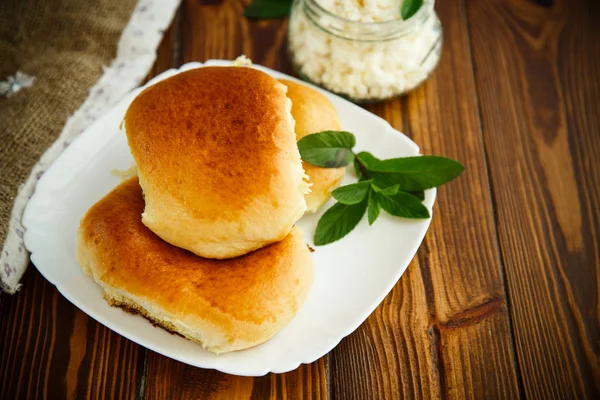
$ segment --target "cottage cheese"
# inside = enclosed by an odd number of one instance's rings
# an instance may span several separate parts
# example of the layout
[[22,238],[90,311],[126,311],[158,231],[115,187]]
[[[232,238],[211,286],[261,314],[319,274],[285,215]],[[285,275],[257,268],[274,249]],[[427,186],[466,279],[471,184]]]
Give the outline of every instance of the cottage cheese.
[[[359,101],[380,100],[404,93],[414,88],[426,79],[439,61],[441,46],[441,27],[436,14],[431,10],[426,18],[417,23],[403,22],[400,16],[401,0],[301,0],[296,2],[290,18],[289,33],[289,50],[292,61],[299,72],[310,80],[330,90]],[[348,21],[340,20],[333,21],[332,16],[308,11],[304,3],[317,1],[324,9]],[[409,23],[413,28],[384,39],[391,31],[396,32]],[[390,21],[384,26],[380,24],[367,26],[350,22],[355,21],[367,23]],[[423,7],[432,7],[433,0],[425,0]],[[376,32],[381,25],[381,33]]]
[[328,11],[343,18],[354,21],[367,22],[381,22],[401,18],[400,11],[402,0],[316,0],[320,5]]

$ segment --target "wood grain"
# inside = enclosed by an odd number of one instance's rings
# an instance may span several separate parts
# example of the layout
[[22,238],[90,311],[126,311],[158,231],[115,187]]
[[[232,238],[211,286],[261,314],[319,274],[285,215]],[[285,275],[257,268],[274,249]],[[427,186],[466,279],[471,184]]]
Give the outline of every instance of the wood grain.
[[[32,266],[26,274],[21,291],[14,296],[0,294],[0,398],[7,398],[290,399],[451,398],[600,398],[600,161],[600,33],[595,16],[600,15],[600,3],[584,1],[453,0],[436,2],[444,30],[444,53],[438,69],[427,83],[403,98],[367,107],[413,138],[425,154],[437,154],[455,158],[467,165],[463,177],[439,190],[431,228],[416,257],[400,281],[365,323],[328,355],[292,372],[255,378],[239,377],[185,365],[138,346],[95,322],[64,299]],[[236,57],[243,53],[257,63],[290,73],[285,44],[287,25],[286,19],[251,21],[242,17],[243,0],[184,0],[170,29],[166,32],[150,77],[184,62]]]
[[525,394],[530,398],[600,398],[600,350],[599,305],[600,264],[599,243],[600,122],[597,103],[600,98],[600,31],[597,24],[598,2],[557,1],[541,6],[535,3],[504,0],[495,2],[467,1],[486,151],[492,180],[500,247],[506,270],[509,299],[512,308],[514,335]]
[[[456,181],[440,189],[431,227],[417,257],[392,293],[351,338],[342,342],[332,353],[334,387],[337,398],[388,398],[400,392],[406,398],[418,397],[479,398],[518,398],[517,371],[503,286],[502,267],[497,247],[492,205],[471,61],[466,14],[460,2],[440,2],[437,7],[444,27],[445,49],[438,69],[426,84],[404,98],[368,108],[414,139],[424,154],[436,154],[458,159],[466,165],[466,173]],[[411,383],[416,374],[424,382]]]
[[147,399],[195,399],[199,397],[210,399],[327,399],[326,384],[327,379],[325,365],[327,359],[323,358],[309,365],[302,365],[295,371],[283,374],[270,374],[257,378],[233,376],[216,371],[197,368],[177,362],[153,352],[149,352],[147,383],[145,393]]
[[287,19],[251,20],[243,17],[244,2],[237,0],[224,0],[216,2],[209,1],[204,5],[202,1],[190,0],[183,0],[182,43],[183,62],[200,61],[205,61],[209,59],[234,59],[242,54],[246,55],[254,62],[286,73],[290,72],[291,68],[285,53],[285,44],[287,29]]
[[117,398],[134,398],[140,389],[140,364],[143,359],[144,349],[93,320],[62,297],[53,285],[44,279],[34,267],[30,266],[23,279],[24,289],[13,296],[1,294],[0,302],[0,354],[0,399],[33,399],[92,398],[96,399]]
[[422,398],[427,399],[440,397],[443,391],[437,361],[434,356],[439,348],[429,339],[430,323],[427,311],[426,289],[421,276],[418,263],[413,263],[390,294],[359,329],[341,342],[331,353],[332,385],[333,398],[347,399],[404,398]]

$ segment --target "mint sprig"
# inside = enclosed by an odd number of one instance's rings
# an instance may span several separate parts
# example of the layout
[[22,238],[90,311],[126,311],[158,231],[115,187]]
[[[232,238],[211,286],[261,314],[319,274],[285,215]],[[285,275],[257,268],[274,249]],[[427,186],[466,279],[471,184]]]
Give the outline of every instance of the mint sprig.
[[[254,0],[244,8],[244,16],[251,18],[263,19],[274,18],[278,18],[288,16],[293,2],[292,0]],[[406,20],[414,15],[420,9],[423,4],[423,0],[404,0],[400,7],[400,12],[402,19]]]
[[422,202],[425,197],[424,190],[439,186],[456,178],[464,171],[464,166],[455,160],[437,156],[422,156],[398,158],[382,160],[367,152],[354,153],[353,148],[356,143],[354,135],[348,132],[338,131],[325,131],[306,136],[298,142],[298,147],[303,160],[316,166],[327,168],[339,168],[353,163],[358,182],[340,187],[332,192],[332,196],[337,200],[336,204],[326,211],[318,222],[314,237],[315,245],[323,245],[337,241],[352,231],[367,212],[369,225],[374,224],[382,209],[392,216],[414,219],[422,219],[431,217],[429,211]]
[[260,19],[281,18],[289,15],[293,0],[253,0],[251,4],[247,5],[244,10],[244,16],[248,18]]
[[373,174],[376,181],[378,180],[383,184],[399,184],[405,191],[419,191],[439,186],[455,178],[461,174],[464,168],[459,162],[447,158],[436,156],[418,156],[414,157],[396,158],[373,162],[368,169]]
[[344,186],[338,188],[332,192],[332,196],[339,202],[343,204],[351,205],[360,203],[368,196],[372,181],[363,181],[360,182]]
[[325,212],[318,222],[314,238],[314,243],[318,246],[327,244],[335,241],[345,236],[356,227],[364,215],[367,208],[367,203],[366,199],[357,204],[349,205],[337,203]]
[[368,208],[368,213],[367,211],[369,225],[372,225],[378,217],[380,213],[381,207],[380,203],[379,203],[374,190],[369,191]]
[[326,168],[336,168],[346,166],[355,159],[352,150],[355,144],[355,139],[354,135],[348,132],[338,131],[324,131],[317,134],[308,135],[302,138],[298,143],[298,147],[304,161],[316,166]]
[[430,214],[427,208],[422,204],[421,200],[407,192],[400,191],[394,195],[387,195],[380,192],[380,193],[375,192],[376,201],[377,201],[383,210],[394,216],[406,218],[411,218],[418,219],[429,218]]
[[402,2],[401,9],[401,13],[402,19],[406,20],[414,15],[419,9],[423,4],[423,0],[405,0]]

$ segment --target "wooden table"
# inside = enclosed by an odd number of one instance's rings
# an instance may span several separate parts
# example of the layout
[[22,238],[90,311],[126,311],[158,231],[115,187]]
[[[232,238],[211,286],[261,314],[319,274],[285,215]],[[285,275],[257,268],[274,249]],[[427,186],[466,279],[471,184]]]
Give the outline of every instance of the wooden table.
[[[426,84],[404,98],[366,107],[418,142],[425,154],[439,154],[460,160],[467,166],[463,177],[440,189],[430,231],[407,272],[369,319],[324,358],[289,373],[255,378],[239,377],[191,367],[149,351],[100,325],[65,300],[32,266],[25,275],[22,290],[14,296],[2,295],[0,302],[0,399],[87,397],[103,399],[130,398],[164,399],[193,398],[302,398],[371,399],[394,398],[525,398],[548,399],[600,398],[600,7],[597,1],[439,0],[436,6],[444,27],[444,53],[438,69]],[[232,59],[244,52],[257,63],[290,73],[285,54],[286,20],[249,21],[242,17],[243,2],[185,0],[164,39],[152,75],[185,62],[218,58]]]

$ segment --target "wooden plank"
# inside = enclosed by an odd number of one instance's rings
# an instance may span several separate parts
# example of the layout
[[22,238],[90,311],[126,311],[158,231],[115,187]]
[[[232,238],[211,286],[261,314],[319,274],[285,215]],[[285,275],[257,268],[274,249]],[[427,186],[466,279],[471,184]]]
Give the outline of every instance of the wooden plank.
[[[224,399],[265,399],[269,398],[308,399],[324,399],[327,395],[326,357],[309,365],[303,365],[295,371],[285,374],[270,374],[264,377],[252,378],[229,375],[217,371],[195,368],[167,358],[153,352],[148,353],[145,397],[151,399],[163,399],[167,397],[175,399],[197,398]],[[283,47],[287,26],[284,19],[251,21],[242,17],[243,3],[239,1],[208,2],[204,4],[194,1],[183,1],[181,9],[181,42],[175,45],[181,49],[181,62],[187,62],[221,58],[233,59],[244,53],[254,61],[263,65],[281,70],[290,70],[283,52]],[[169,49],[163,48],[159,54],[159,59],[169,60]],[[161,72],[161,68],[156,68],[155,72]],[[165,69],[171,66],[164,64]]]
[[430,323],[427,311],[426,290],[419,268],[418,262],[413,262],[391,293],[359,329],[341,342],[331,353],[332,386],[333,398],[346,399],[421,398],[425,399],[440,398],[442,391],[438,367],[433,356],[436,346],[430,340]]
[[12,296],[2,294],[0,300],[0,350],[0,399],[43,398],[57,399],[64,398],[133,398],[140,390],[141,367],[143,363],[144,349],[93,320],[62,297],[53,285],[44,279],[31,264],[24,277],[22,290]]
[[469,0],[467,4],[481,113],[495,201],[500,247],[506,270],[509,298],[513,313],[513,329],[525,394],[530,398],[600,398],[600,340],[598,296],[600,280],[599,220],[600,212],[600,120],[598,109],[600,98],[600,32],[597,28],[598,2],[574,1],[543,1],[519,2],[507,0],[488,2]]
[[503,353],[507,351],[506,337],[510,335],[505,313],[501,312],[503,302],[493,301],[475,311],[475,315],[464,320],[460,318],[454,318],[435,330],[439,330],[439,342],[437,346],[439,353],[439,357],[443,366],[445,397],[457,399],[473,398],[471,399],[490,398],[504,399],[517,397],[517,383],[515,377],[514,364],[508,363]]
[[311,399],[327,399],[326,384],[325,357],[309,365],[303,365],[293,372],[282,374],[269,374],[265,376],[256,378],[235,376],[222,373],[218,371],[196,368],[173,360],[153,352],[149,352],[148,363],[148,377],[146,381],[145,399],[195,399],[200,397],[210,399]]
[[415,261],[392,293],[359,330],[334,350],[331,356],[334,394],[336,398],[385,398],[399,395],[406,398],[448,397],[453,398],[519,398],[516,366],[503,284],[502,267],[497,248],[492,205],[471,60],[466,15],[462,2],[437,2],[437,9],[444,27],[445,43],[443,56],[437,71],[425,85],[403,98],[368,108],[414,139],[421,147],[423,153],[443,155],[460,160],[466,165],[466,172],[460,179],[440,189],[431,227]]
[[198,61],[205,61],[209,59],[234,59],[243,53],[257,63],[284,72],[290,72],[291,68],[285,52],[285,43],[287,31],[287,19],[250,20],[243,17],[244,2],[237,0],[228,0],[218,1],[204,0],[206,4],[192,0],[183,0],[182,44],[183,62]]

